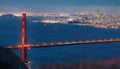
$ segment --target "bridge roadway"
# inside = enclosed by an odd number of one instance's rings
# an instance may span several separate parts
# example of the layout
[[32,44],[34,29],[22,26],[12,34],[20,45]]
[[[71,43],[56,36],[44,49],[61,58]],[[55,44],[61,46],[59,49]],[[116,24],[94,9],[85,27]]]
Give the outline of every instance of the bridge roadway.
[[[73,42],[75,41],[71,42],[60,42],[56,43],[44,44],[38,44],[32,45],[34,44],[28,44],[24,46],[24,47],[28,49],[35,48],[49,47],[63,46],[77,45],[88,44],[93,44],[106,43],[113,43],[120,42],[120,39],[105,39],[101,40],[91,40],[81,41]],[[20,45],[16,46],[10,46],[6,47],[9,49],[21,49],[23,47]]]

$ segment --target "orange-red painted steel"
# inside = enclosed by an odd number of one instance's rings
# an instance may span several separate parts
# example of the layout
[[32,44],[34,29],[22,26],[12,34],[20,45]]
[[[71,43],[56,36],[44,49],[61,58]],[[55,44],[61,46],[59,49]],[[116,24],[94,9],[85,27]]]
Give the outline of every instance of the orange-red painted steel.
[[26,30],[26,13],[23,13],[22,16],[22,58],[23,62],[27,62],[27,48],[24,47],[27,43]]

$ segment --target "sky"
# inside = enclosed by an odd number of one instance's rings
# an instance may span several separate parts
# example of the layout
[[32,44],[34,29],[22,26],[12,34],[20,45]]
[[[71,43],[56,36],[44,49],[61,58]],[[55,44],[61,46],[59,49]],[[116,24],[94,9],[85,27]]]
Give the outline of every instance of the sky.
[[[113,12],[118,11],[120,11],[119,8],[120,4],[120,0],[0,0],[0,12],[7,12],[5,13],[13,12],[30,12],[34,13],[45,12],[70,12],[85,11],[89,11],[102,10],[107,11],[107,12],[112,10]],[[108,10],[108,11],[106,10],[107,8]]]

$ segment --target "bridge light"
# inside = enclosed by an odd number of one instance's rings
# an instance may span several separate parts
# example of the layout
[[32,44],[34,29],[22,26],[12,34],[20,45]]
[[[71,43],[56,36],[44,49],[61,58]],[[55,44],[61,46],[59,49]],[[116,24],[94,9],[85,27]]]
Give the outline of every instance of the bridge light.
[[50,45],[54,45],[54,43],[50,43]]
[[46,46],[48,44],[45,43],[41,46]]
[[65,42],[63,43],[65,44],[69,44],[69,42],[67,41]]
[[57,44],[62,44],[62,42],[58,42]]
[[75,41],[70,42],[73,43],[75,43]]
[[98,40],[98,42],[101,42],[103,40]]
[[113,39],[110,39],[111,42]]
[[32,49],[30,48],[32,47],[27,47],[28,50]]
[[91,42],[87,40],[85,41],[83,42]]

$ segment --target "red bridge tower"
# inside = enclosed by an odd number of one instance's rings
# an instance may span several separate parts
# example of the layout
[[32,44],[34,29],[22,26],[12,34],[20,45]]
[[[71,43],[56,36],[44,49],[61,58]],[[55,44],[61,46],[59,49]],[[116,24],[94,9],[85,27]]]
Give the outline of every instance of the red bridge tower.
[[22,13],[22,40],[21,38],[22,42],[21,40],[22,44],[22,61],[26,63],[27,61],[27,48],[25,48],[26,43],[27,45],[27,41],[26,32],[27,34],[26,27],[26,13]]

